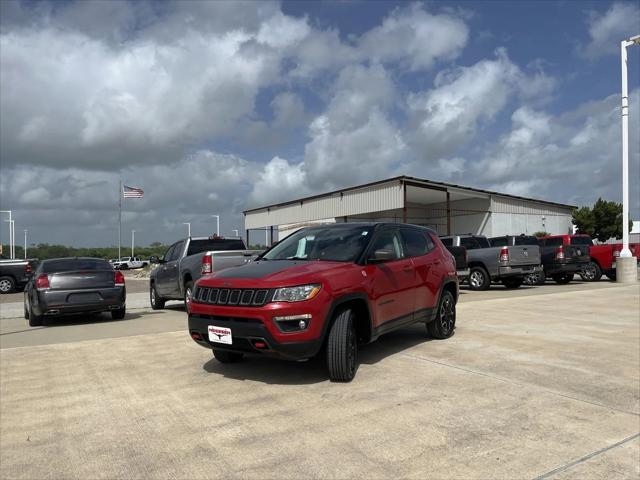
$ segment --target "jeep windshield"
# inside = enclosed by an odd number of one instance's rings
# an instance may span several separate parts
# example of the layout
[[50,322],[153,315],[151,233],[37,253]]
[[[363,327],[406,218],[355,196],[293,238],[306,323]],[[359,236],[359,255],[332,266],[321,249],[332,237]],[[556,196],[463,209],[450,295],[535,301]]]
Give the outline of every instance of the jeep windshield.
[[316,227],[301,230],[289,236],[262,256],[260,260],[317,260],[347,262],[355,262],[361,254],[373,232],[373,228],[369,226],[356,226],[345,224],[344,226]]

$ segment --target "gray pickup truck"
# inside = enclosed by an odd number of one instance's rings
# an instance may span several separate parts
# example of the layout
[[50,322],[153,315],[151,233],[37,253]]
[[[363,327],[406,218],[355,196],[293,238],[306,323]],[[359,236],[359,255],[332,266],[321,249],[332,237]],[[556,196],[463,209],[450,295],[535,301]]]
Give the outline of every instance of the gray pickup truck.
[[194,282],[204,275],[248,263],[260,254],[262,250],[247,250],[243,240],[238,237],[213,237],[189,237],[175,243],[169,247],[162,258],[151,257],[150,262],[158,265],[150,273],[150,300],[152,309],[163,309],[167,300],[182,300],[187,301],[191,296]]
[[464,246],[467,250],[467,262],[470,270],[468,283],[471,290],[487,290],[493,282],[501,281],[506,288],[517,288],[521,286],[524,280],[524,276],[528,274],[542,271],[540,251],[538,246],[527,245],[492,247],[486,237],[475,235],[456,235],[441,237],[441,240],[445,246]]

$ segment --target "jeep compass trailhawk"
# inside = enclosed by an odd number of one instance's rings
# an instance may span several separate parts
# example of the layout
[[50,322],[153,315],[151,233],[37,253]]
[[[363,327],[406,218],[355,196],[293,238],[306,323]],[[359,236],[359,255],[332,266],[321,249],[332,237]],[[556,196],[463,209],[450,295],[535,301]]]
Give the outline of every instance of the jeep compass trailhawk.
[[239,361],[245,353],[271,355],[293,360],[306,360],[324,351],[331,380],[350,381],[357,370],[357,345],[372,342],[384,333],[417,322],[423,322],[432,338],[445,339],[452,335],[455,327],[458,284],[454,259],[432,230],[411,225],[343,223],[301,229],[274,246],[251,263],[202,277],[197,283],[188,305],[190,335],[195,342],[212,350],[216,360],[226,363]]

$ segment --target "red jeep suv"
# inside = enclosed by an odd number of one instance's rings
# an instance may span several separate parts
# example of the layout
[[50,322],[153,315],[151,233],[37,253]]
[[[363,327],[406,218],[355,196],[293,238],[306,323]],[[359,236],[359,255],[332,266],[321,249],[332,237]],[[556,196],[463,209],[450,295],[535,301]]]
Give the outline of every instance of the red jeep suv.
[[216,360],[226,363],[239,361],[245,353],[268,355],[294,360],[306,360],[325,350],[330,379],[350,382],[357,370],[357,345],[372,342],[384,333],[417,322],[423,322],[432,338],[445,339],[454,333],[458,289],[455,261],[432,230],[404,224],[343,223],[304,228],[290,235],[249,264],[224,270],[202,278],[196,282],[193,295],[188,305],[190,335],[195,342],[212,350]]

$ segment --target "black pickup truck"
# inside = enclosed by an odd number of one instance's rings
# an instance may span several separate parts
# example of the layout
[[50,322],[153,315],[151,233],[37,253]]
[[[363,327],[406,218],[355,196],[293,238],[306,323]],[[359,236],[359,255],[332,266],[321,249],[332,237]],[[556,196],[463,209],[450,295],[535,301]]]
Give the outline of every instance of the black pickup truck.
[[446,246],[445,244],[446,249],[452,254],[455,260],[457,275],[460,282],[468,280],[469,275],[469,271],[467,255],[467,249],[462,246]]
[[12,293],[17,289],[22,289],[28,282],[33,274],[33,272],[37,266],[37,259],[8,259],[4,256],[0,256],[0,294]]
[[562,245],[562,236],[537,238],[533,236],[520,234],[516,236],[509,235],[490,238],[489,240],[492,246],[533,245],[538,245],[543,268],[543,272],[535,272],[525,276],[525,283],[531,285],[539,285],[544,283],[546,278],[552,278],[557,284],[568,284],[578,272],[590,261],[589,252],[589,246],[583,245]]

